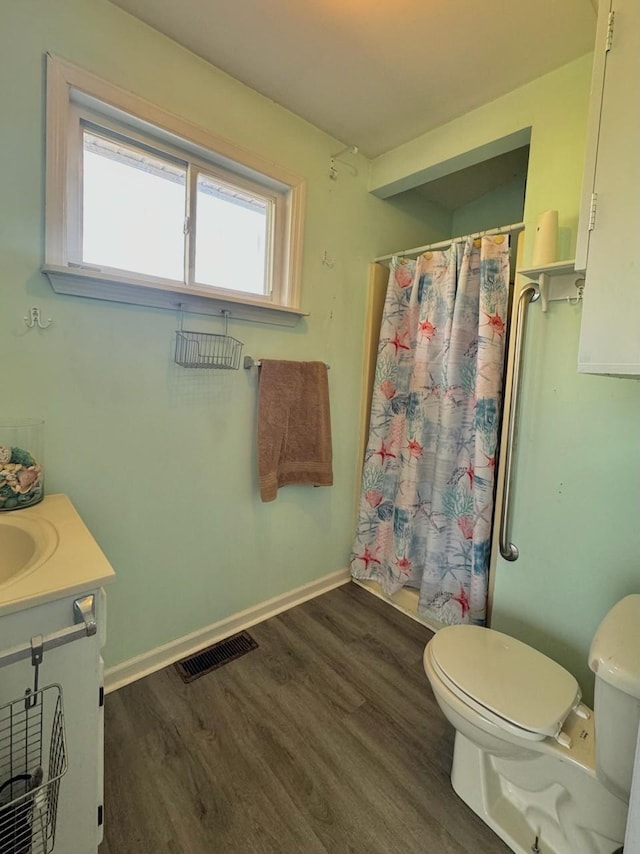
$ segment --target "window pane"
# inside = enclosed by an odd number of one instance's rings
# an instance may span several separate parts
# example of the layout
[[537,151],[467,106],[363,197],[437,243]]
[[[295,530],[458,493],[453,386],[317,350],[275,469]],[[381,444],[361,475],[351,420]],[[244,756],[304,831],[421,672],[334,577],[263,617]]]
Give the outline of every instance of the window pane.
[[253,294],[266,294],[268,285],[266,271],[270,202],[244,193],[207,176],[199,175],[197,185],[195,276],[197,283]]
[[83,259],[86,263],[182,281],[184,277],[184,226],[186,206],[186,166],[151,155],[146,150],[101,137],[85,131],[83,165]]

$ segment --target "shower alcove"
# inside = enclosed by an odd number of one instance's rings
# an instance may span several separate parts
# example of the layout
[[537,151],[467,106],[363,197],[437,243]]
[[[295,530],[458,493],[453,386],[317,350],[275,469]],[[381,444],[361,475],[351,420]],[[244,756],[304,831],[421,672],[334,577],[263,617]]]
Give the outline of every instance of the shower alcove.
[[[501,140],[496,141],[496,148],[502,152],[491,157],[492,150],[469,152],[465,155],[437,165],[430,170],[431,176],[415,175],[415,184],[393,196],[385,194],[385,198],[411,200],[414,205],[437,206],[442,209],[449,224],[448,234],[443,234],[442,239],[470,234],[522,221],[523,216],[529,152],[528,130],[511,143]],[[360,475],[369,433],[369,421],[381,321],[389,273],[387,264],[371,262],[369,269],[363,362],[363,374],[358,458],[359,463],[356,481],[355,512],[357,516],[360,497]],[[357,584],[430,629],[436,630],[442,625],[433,619],[418,613],[418,589],[404,587],[392,596],[387,596],[375,581],[352,579]],[[516,241],[514,237],[511,254],[511,281],[516,267]],[[390,251],[402,252],[406,247],[390,247]],[[495,564],[492,557],[490,576]]]

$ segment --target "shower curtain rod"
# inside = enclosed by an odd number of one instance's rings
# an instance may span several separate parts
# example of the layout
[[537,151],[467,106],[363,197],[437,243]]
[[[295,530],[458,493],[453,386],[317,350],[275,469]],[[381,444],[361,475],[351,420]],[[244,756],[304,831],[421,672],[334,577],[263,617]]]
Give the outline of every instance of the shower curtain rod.
[[472,234],[461,236],[438,242],[393,253],[375,258],[374,262],[378,263],[382,262],[389,261],[395,257],[404,257],[412,255],[417,255],[432,249],[439,249],[449,247],[455,243],[462,242],[470,238],[474,239],[484,236],[488,236],[506,233],[515,233],[524,230],[525,224],[522,222],[491,229],[477,232]]

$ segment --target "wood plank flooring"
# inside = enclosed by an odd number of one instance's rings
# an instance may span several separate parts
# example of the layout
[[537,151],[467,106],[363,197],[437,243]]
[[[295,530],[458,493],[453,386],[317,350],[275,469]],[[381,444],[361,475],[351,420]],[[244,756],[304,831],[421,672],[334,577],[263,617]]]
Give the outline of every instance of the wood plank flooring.
[[172,666],[107,696],[105,712],[105,838],[99,854],[466,854],[503,854],[510,850],[455,796],[449,778],[454,733],[436,705],[422,666],[422,651],[431,633],[351,582],[250,629],[260,648],[185,686]]

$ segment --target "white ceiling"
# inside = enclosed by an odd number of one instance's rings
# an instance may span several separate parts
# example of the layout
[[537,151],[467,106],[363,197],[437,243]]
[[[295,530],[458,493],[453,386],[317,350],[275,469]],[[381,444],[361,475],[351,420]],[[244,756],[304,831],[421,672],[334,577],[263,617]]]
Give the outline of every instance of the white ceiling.
[[239,80],[347,144],[356,144],[366,156],[374,157],[503,94],[592,50],[595,31],[595,13],[591,0],[417,0],[179,0],[111,0],[118,5]]

